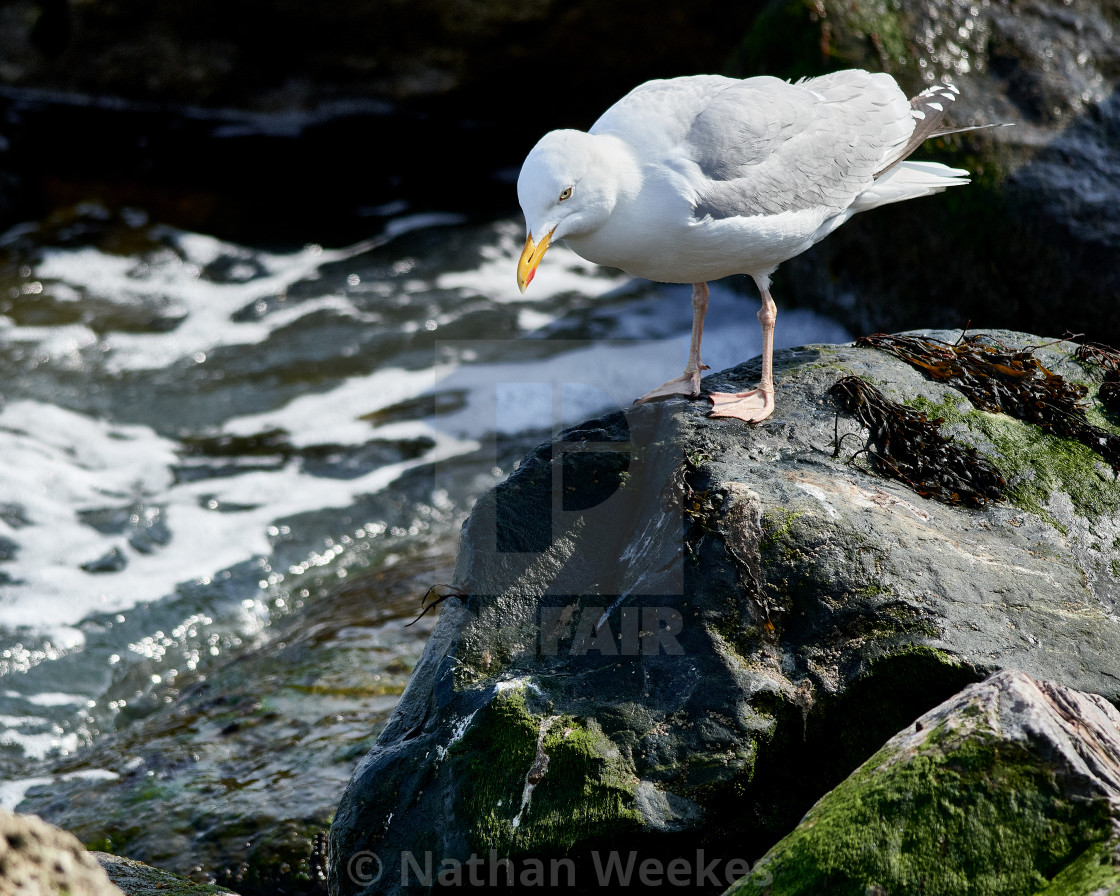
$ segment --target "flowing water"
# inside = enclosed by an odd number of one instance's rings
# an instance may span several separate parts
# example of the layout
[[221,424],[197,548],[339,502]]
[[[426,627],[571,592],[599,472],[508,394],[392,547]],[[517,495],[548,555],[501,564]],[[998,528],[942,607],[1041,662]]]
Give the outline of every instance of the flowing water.
[[[184,685],[309,619],[338,584],[434,554],[445,567],[452,564],[456,534],[477,495],[507,474],[522,452],[566,426],[621,405],[680,371],[688,348],[689,287],[649,284],[589,265],[560,246],[551,249],[527,295],[518,293],[513,274],[523,235],[521,221],[472,222],[451,214],[399,214],[363,244],[270,251],[150,223],[140,210],[116,214],[89,205],[47,222],[17,227],[0,237],[0,793],[0,804],[14,807],[52,764],[131,726],[175,700]],[[705,361],[717,371],[758,354],[755,296],[716,284],[706,327]],[[840,327],[808,312],[784,310],[777,326],[778,346],[849,339]],[[411,603],[383,608],[376,637],[384,658],[415,655],[418,638],[404,628]]]

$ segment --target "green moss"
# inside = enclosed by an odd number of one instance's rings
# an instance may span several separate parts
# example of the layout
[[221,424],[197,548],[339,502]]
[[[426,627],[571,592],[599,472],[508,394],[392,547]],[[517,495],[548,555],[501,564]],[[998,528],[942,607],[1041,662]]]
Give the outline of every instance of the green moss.
[[834,896],[863,896],[868,892],[922,893],[926,896],[1026,896],[1042,889],[1059,872],[1074,874],[1080,864],[1087,875],[1095,870],[1083,855],[1090,846],[1106,841],[1110,827],[1106,801],[1070,801],[1040,758],[1020,745],[978,735],[951,744],[954,732],[934,731],[914,757],[891,763],[892,752],[884,748],[808,812],[799,827],[782,841],[729,893],[744,894],[765,892],[773,896],[826,892]]
[[553,722],[542,744],[543,752],[550,757],[547,772],[534,792],[523,823],[523,836],[527,845],[532,842],[565,851],[590,835],[597,836],[640,827],[640,815],[634,807],[634,796],[638,781],[612,744],[593,721],[584,727],[568,717]]
[[863,58],[870,48],[885,71],[897,72],[912,63],[913,54],[907,41],[902,16],[897,4],[891,0],[861,0],[861,2],[831,2],[820,5],[826,9],[829,21],[839,26],[832,29],[832,39],[828,46],[829,56],[837,67],[845,66],[854,58]]
[[1103,894],[1114,892],[1120,887],[1120,872],[1113,857],[1114,844],[1101,842],[1092,845],[1051,880],[1049,886],[1043,891],[1048,896],[1084,896],[1097,893]]
[[[125,858],[110,855],[99,859],[113,883],[130,896],[216,896],[216,894],[228,894],[232,891],[214,884],[201,884],[167,871]],[[284,892],[274,889],[270,892]],[[69,893],[69,889],[62,892]]]
[[113,842],[110,836],[102,835],[83,844],[87,850],[93,852],[99,852],[112,853],[113,849]]
[[1007,498],[1015,507],[1040,517],[1064,532],[1064,528],[1047,510],[1047,504],[1055,491],[1067,494],[1078,514],[1088,518],[1095,518],[1116,513],[1120,508],[1120,481],[1105,471],[1101,457],[1083,444],[1046,433],[1036,426],[1022,422],[1003,414],[992,414],[965,406],[967,411],[950,395],[939,405],[920,396],[906,403],[933,416],[943,417],[946,424],[961,423],[971,430],[982,434],[996,450],[997,456],[991,458],[1008,482]]
[[465,820],[478,851],[496,849],[507,851],[514,838],[513,820],[518,815],[526,775],[534,759],[538,734],[538,724],[526,708],[523,692],[509,691],[498,695],[488,704],[477,712],[465,734],[449,751],[456,776],[461,783],[459,812]]
[[795,520],[803,513],[779,507],[763,514],[761,522],[762,535],[760,541],[760,548],[765,551],[773,550],[777,545],[788,537],[793,529]]
[[[457,810],[469,830],[473,848],[482,855],[494,848],[502,855],[559,853],[582,841],[610,836],[613,832],[638,829],[639,816],[633,805],[637,782],[614,747],[593,722],[587,725],[568,717],[548,718],[533,715],[527,708],[523,691],[506,691],[479,710],[464,736],[450,751],[456,777],[461,783]],[[544,771],[525,802],[527,779],[531,770]],[[548,728],[540,744],[542,756],[538,756],[538,741],[543,724]]]

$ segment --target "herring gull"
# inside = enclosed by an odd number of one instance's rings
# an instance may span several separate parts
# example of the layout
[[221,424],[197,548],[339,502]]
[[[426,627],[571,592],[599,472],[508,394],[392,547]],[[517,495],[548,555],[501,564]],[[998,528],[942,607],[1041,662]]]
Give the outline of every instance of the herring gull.
[[750,274],[761,293],[762,369],[758,387],[742,393],[711,393],[712,414],[758,423],[774,411],[772,352],[776,307],[769,291],[770,278],[780,263],[810,248],[858,212],[967,183],[967,171],[931,162],[906,161],[924,140],[950,132],[939,125],[958,91],[950,85],[933,85],[910,100],[890,75],[849,69],[793,83],[766,76],[740,80],[710,74],[643,83],[609,108],[587,132],[560,129],[546,134],[528,154],[516,183],[528,236],[516,272],[523,293],[551,242],[561,240],[584,259],[654,281],[692,284],[693,323],[687,364],[682,374],[647,393],[636,402],[676,395],[701,395],[701,340],[711,281],[734,274]]

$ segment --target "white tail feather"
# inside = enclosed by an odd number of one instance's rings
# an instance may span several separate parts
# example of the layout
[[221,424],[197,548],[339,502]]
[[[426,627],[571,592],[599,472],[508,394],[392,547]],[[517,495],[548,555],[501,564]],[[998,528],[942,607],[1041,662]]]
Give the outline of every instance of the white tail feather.
[[934,194],[948,187],[969,183],[968,171],[933,162],[903,161],[887,170],[866,190],[857,197],[850,207],[852,213],[865,211],[883,205]]

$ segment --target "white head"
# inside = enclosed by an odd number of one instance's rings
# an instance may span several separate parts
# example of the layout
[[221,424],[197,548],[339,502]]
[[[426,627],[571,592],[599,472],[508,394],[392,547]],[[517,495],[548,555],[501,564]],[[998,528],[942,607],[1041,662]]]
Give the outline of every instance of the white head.
[[517,184],[519,201],[526,219],[527,239],[518,267],[518,285],[524,292],[551,240],[591,233],[607,221],[618,198],[619,184],[610,161],[609,147],[604,145],[605,138],[574,130],[557,130],[546,134],[529,153],[522,167]]

